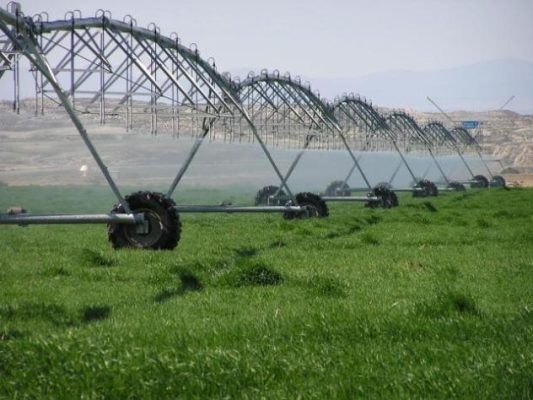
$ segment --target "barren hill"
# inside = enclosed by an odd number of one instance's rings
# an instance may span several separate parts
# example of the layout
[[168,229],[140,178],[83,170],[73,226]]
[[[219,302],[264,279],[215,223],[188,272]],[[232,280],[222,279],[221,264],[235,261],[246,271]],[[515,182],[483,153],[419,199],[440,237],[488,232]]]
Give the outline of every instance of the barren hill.
[[[44,116],[35,116],[33,103],[28,100],[23,102],[19,116],[11,110],[11,104],[7,102],[0,103],[0,181],[12,184],[35,184],[80,183],[80,165],[93,163],[74,128],[60,106],[48,108]],[[123,127],[108,125],[104,127],[99,126],[97,116],[83,116],[98,147],[105,150],[103,155],[111,169],[123,177],[138,179],[138,172],[132,168],[147,165],[158,176],[174,176],[177,163],[184,158],[186,146],[178,153],[170,154],[169,149],[179,147],[165,135],[155,139],[147,135],[137,135],[133,137],[131,132],[127,133]],[[483,122],[477,138],[483,149],[483,153],[501,160],[506,172],[512,172],[524,174],[533,173],[533,116],[519,114],[509,111],[473,112],[460,111],[448,114],[454,121],[477,120]],[[230,145],[224,151],[219,147],[215,153],[207,153],[202,168],[216,170],[240,183],[245,178],[257,183],[262,178],[271,183],[271,178],[265,177],[261,171],[270,169],[256,164],[265,157],[252,149],[244,151],[232,149]],[[438,120],[450,126],[441,114],[408,110],[422,126],[429,121]],[[284,156],[285,151],[278,151],[282,164],[290,163],[291,156]],[[94,168],[94,176],[88,175],[88,182],[102,180]],[[239,153],[239,169],[235,170],[235,157],[231,151]],[[524,177],[514,176],[509,180],[526,183]],[[490,165],[499,173],[499,165]],[[391,111],[382,108],[382,112]],[[131,146],[130,138],[135,144]]]

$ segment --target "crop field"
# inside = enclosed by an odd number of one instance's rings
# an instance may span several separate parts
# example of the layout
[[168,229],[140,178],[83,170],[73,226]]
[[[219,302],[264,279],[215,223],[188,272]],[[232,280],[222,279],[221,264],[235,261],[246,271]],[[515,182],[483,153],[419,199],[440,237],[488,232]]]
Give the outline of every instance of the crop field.
[[[176,251],[112,250],[104,226],[0,226],[0,398],[306,398],[432,398],[533,399],[533,190],[503,188],[444,194],[438,197],[421,199],[401,195],[399,208],[367,210],[360,204],[330,204],[330,218],[286,221],[279,215],[182,214],[182,236]],[[10,205],[21,204],[33,212],[106,212],[114,202],[108,189],[97,187],[5,187],[0,187],[0,205],[2,212]],[[226,196],[231,200],[251,199],[254,193],[243,189],[232,193],[196,190],[176,200],[193,203]]]

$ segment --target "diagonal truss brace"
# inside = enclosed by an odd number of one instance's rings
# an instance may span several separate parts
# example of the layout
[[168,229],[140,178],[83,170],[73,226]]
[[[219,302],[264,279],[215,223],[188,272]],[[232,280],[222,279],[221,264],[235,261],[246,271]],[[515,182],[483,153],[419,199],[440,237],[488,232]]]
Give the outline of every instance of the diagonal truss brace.
[[[13,16],[0,8],[0,28],[38,70],[48,79],[62,103],[64,107],[79,133],[105,178],[118,200],[123,206],[127,213],[131,213],[130,208],[116,185],[107,168],[90,139],[85,128],[80,120],[77,116],[73,106],[67,94],[60,85],[47,61],[41,54],[33,40],[34,40],[26,26],[24,20],[18,16]],[[16,24],[19,28],[19,35],[16,35],[11,32],[5,21]]]

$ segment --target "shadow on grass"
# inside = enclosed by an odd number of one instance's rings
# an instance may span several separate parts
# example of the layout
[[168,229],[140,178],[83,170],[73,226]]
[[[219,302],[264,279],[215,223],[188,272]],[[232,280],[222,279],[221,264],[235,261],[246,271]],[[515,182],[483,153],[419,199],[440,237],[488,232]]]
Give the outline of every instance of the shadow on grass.
[[59,327],[66,327],[76,325],[76,318],[63,307],[56,304],[50,304],[39,302],[27,302],[17,305],[0,305],[0,320],[17,320],[26,321],[37,320],[47,322]]
[[437,209],[431,202],[427,201],[423,203],[423,205],[427,211],[433,212],[437,212],[438,211]]
[[178,271],[180,285],[176,287],[165,287],[158,292],[154,299],[156,302],[161,303],[165,302],[175,297],[184,295],[188,292],[192,292],[199,291],[203,289],[203,285],[200,280],[197,276],[190,272],[185,270]]
[[477,226],[484,229],[487,228],[491,227],[491,225],[486,219],[482,218],[478,218],[476,221]]
[[44,276],[53,277],[66,277],[71,275],[71,274],[66,268],[58,266],[53,266],[44,271],[43,274]]
[[258,262],[241,262],[236,265],[236,268],[220,278],[219,283],[224,286],[236,287],[253,286],[268,286],[281,284],[284,280],[282,275],[277,271],[264,263]]
[[242,248],[235,249],[233,250],[235,254],[239,257],[247,258],[252,257],[258,254],[258,249],[253,247],[240,247]]
[[110,257],[105,256],[102,252],[97,252],[93,250],[84,248],[82,251],[81,256],[81,261],[84,266],[91,267],[100,267],[107,268],[116,265],[116,260]]
[[448,317],[454,314],[458,314],[476,316],[481,316],[481,313],[474,299],[470,295],[452,290],[448,290],[437,295],[436,299],[431,301],[417,304],[416,308],[416,312],[420,315],[430,318],[435,318]]
[[375,237],[375,235],[369,232],[366,232],[360,235],[360,239],[362,243],[374,246],[378,246],[380,245],[380,241]]
[[14,329],[2,329],[4,330],[0,330],[0,342],[4,342],[7,341],[20,339],[24,338],[25,334],[21,331]]
[[81,313],[81,317],[83,322],[88,323],[103,320],[108,318],[111,312],[111,308],[107,305],[96,305],[92,306],[88,306],[82,309]]
[[407,204],[406,207],[409,208],[413,209],[418,210],[433,212],[437,212],[438,210],[431,201],[424,201],[424,202],[412,204]]
[[372,215],[370,216],[365,218],[366,223],[369,225],[374,225],[380,222],[382,218],[376,215]]
[[327,233],[324,237],[326,239],[332,239],[353,235],[353,234],[362,230],[362,227],[357,223],[348,226],[347,229],[339,230],[332,231]]

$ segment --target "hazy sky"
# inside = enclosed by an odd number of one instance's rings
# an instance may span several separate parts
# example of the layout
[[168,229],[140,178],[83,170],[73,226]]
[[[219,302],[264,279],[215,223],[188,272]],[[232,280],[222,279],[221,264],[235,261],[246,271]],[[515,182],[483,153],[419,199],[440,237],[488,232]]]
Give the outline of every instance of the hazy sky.
[[31,0],[22,2],[22,9],[28,15],[45,10],[49,12],[51,19],[62,19],[66,11],[78,8],[86,16],[92,16],[98,8],[110,9],[114,19],[122,19],[125,14],[132,14],[143,27],[153,21],[160,27],[163,34],[178,33],[184,44],[196,42],[203,57],[214,56],[220,71],[231,70],[243,73],[249,69],[274,68],[308,77],[354,77],[390,69],[426,70],[441,69],[495,59],[514,58],[533,61],[533,0],[298,0],[294,1],[272,0],[255,1],[249,0],[186,0],[112,0]]

